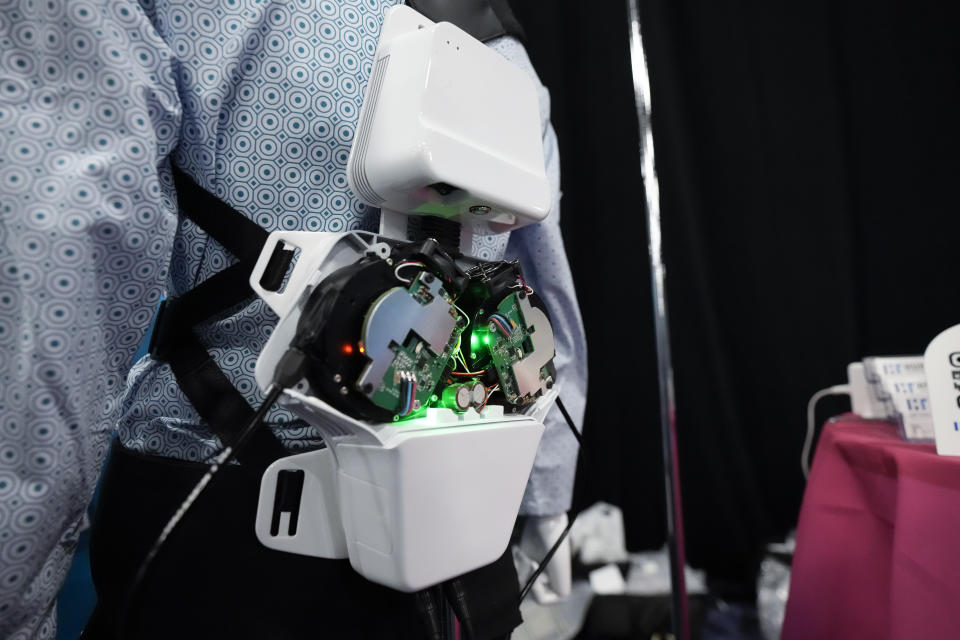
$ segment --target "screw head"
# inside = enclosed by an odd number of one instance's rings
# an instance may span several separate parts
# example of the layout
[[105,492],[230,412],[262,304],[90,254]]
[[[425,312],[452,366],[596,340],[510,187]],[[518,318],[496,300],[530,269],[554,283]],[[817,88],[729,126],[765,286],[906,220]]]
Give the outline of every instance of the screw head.
[[476,205],[469,208],[469,212],[478,215],[485,215],[490,212],[491,208],[485,205]]
[[335,383],[339,383],[342,381],[342,377],[341,374],[338,373],[333,376],[333,380]]
[[341,395],[346,395],[350,392],[349,391],[348,387],[344,386],[341,386],[339,391]]

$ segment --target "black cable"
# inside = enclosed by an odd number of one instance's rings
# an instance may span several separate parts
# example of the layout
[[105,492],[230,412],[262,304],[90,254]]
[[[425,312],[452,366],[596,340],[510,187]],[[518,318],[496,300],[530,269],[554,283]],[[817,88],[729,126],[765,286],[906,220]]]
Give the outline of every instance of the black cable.
[[[536,580],[546,568],[561,545],[569,533],[576,518],[571,518],[568,523],[554,544],[544,557],[537,568],[525,584],[520,595],[520,602],[522,602],[531,589]],[[557,397],[555,402],[565,419],[567,424],[577,441],[580,454],[584,453],[583,443],[581,434],[577,429],[570,415],[559,397]]]
[[129,614],[135,603],[135,599],[156,557],[170,535],[220,469],[231,461],[256,431],[269,411],[276,403],[286,388],[293,387],[302,377],[305,364],[305,355],[298,349],[290,347],[279,362],[276,369],[274,382],[267,391],[266,398],[234,443],[225,447],[210,466],[203,476],[170,519],[142,561],[129,588],[117,622],[118,637],[122,639],[127,637],[126,630]]
[[560,535],[557,540],[547,553],[537,568],[525,584],[520,594],[519,603],[523,601],[537,579],[549,564],[555,554],[567,536],[576,518],[570,518],[565,528]]
[[568,426],[576,439],[581,450],[583,449],[583,443],[581,434],[576,427],[570,415],[566,409],[561,399],[557,396],[556,404],[564,417]]

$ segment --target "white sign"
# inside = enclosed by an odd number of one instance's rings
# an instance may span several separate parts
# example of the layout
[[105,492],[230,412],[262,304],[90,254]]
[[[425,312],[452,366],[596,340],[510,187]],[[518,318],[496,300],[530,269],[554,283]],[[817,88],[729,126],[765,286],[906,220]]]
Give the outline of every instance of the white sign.
[[941,333],[932,340],[924,353],[924,362],[934,426],[936,445],[938,454],[960,456],[960,325],[955,325]]

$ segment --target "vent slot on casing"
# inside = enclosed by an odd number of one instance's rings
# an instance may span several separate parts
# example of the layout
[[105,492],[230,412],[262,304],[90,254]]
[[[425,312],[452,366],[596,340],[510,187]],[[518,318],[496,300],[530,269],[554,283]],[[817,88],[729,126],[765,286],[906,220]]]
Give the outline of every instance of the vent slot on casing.
[[366,169],[366,158],[371,132],[390,55],[386,55],[379,58],[376,62],[371,76],[370,85],[362,118],[359,125],[356,152],[353,157],[353,170],[354,180],[361,199],[370,204],[379,206],[386,200],[372,188]]

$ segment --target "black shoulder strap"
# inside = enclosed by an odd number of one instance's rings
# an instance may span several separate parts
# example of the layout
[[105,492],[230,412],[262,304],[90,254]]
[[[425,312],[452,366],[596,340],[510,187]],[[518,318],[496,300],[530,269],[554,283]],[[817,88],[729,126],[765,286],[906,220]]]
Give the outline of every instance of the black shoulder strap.
[[510,8],[507,0],[409,0],[408,5],[434,22],[446,21],[454,24],[482,42],[486,42],[498,37],[508,35],[524,40],[522,27]]
[[[240,260],[179,297],[169,298],[161,304],[148,350],[154,358],[170,365],[178,384],[198,413],[225,444],[232,444],[254,415],[254,410],[221,370],[194,333],[194,326],[242,303],[253,295],[248,278],[268,236],[265,230],[205,190],[180,169],[172,167],[181,211]],[[269,429],[259,429],[237,458],[244,464],[264,466],[287,453]],[[273,257],[264,280],[279,286],[293,253],[286,250]]]
[[241,260],[256,260],[262,249],[268,236],[268,232],[196,183],[190,176],[174,165],[172,169],[180,208],[188,217],[235,256]]

